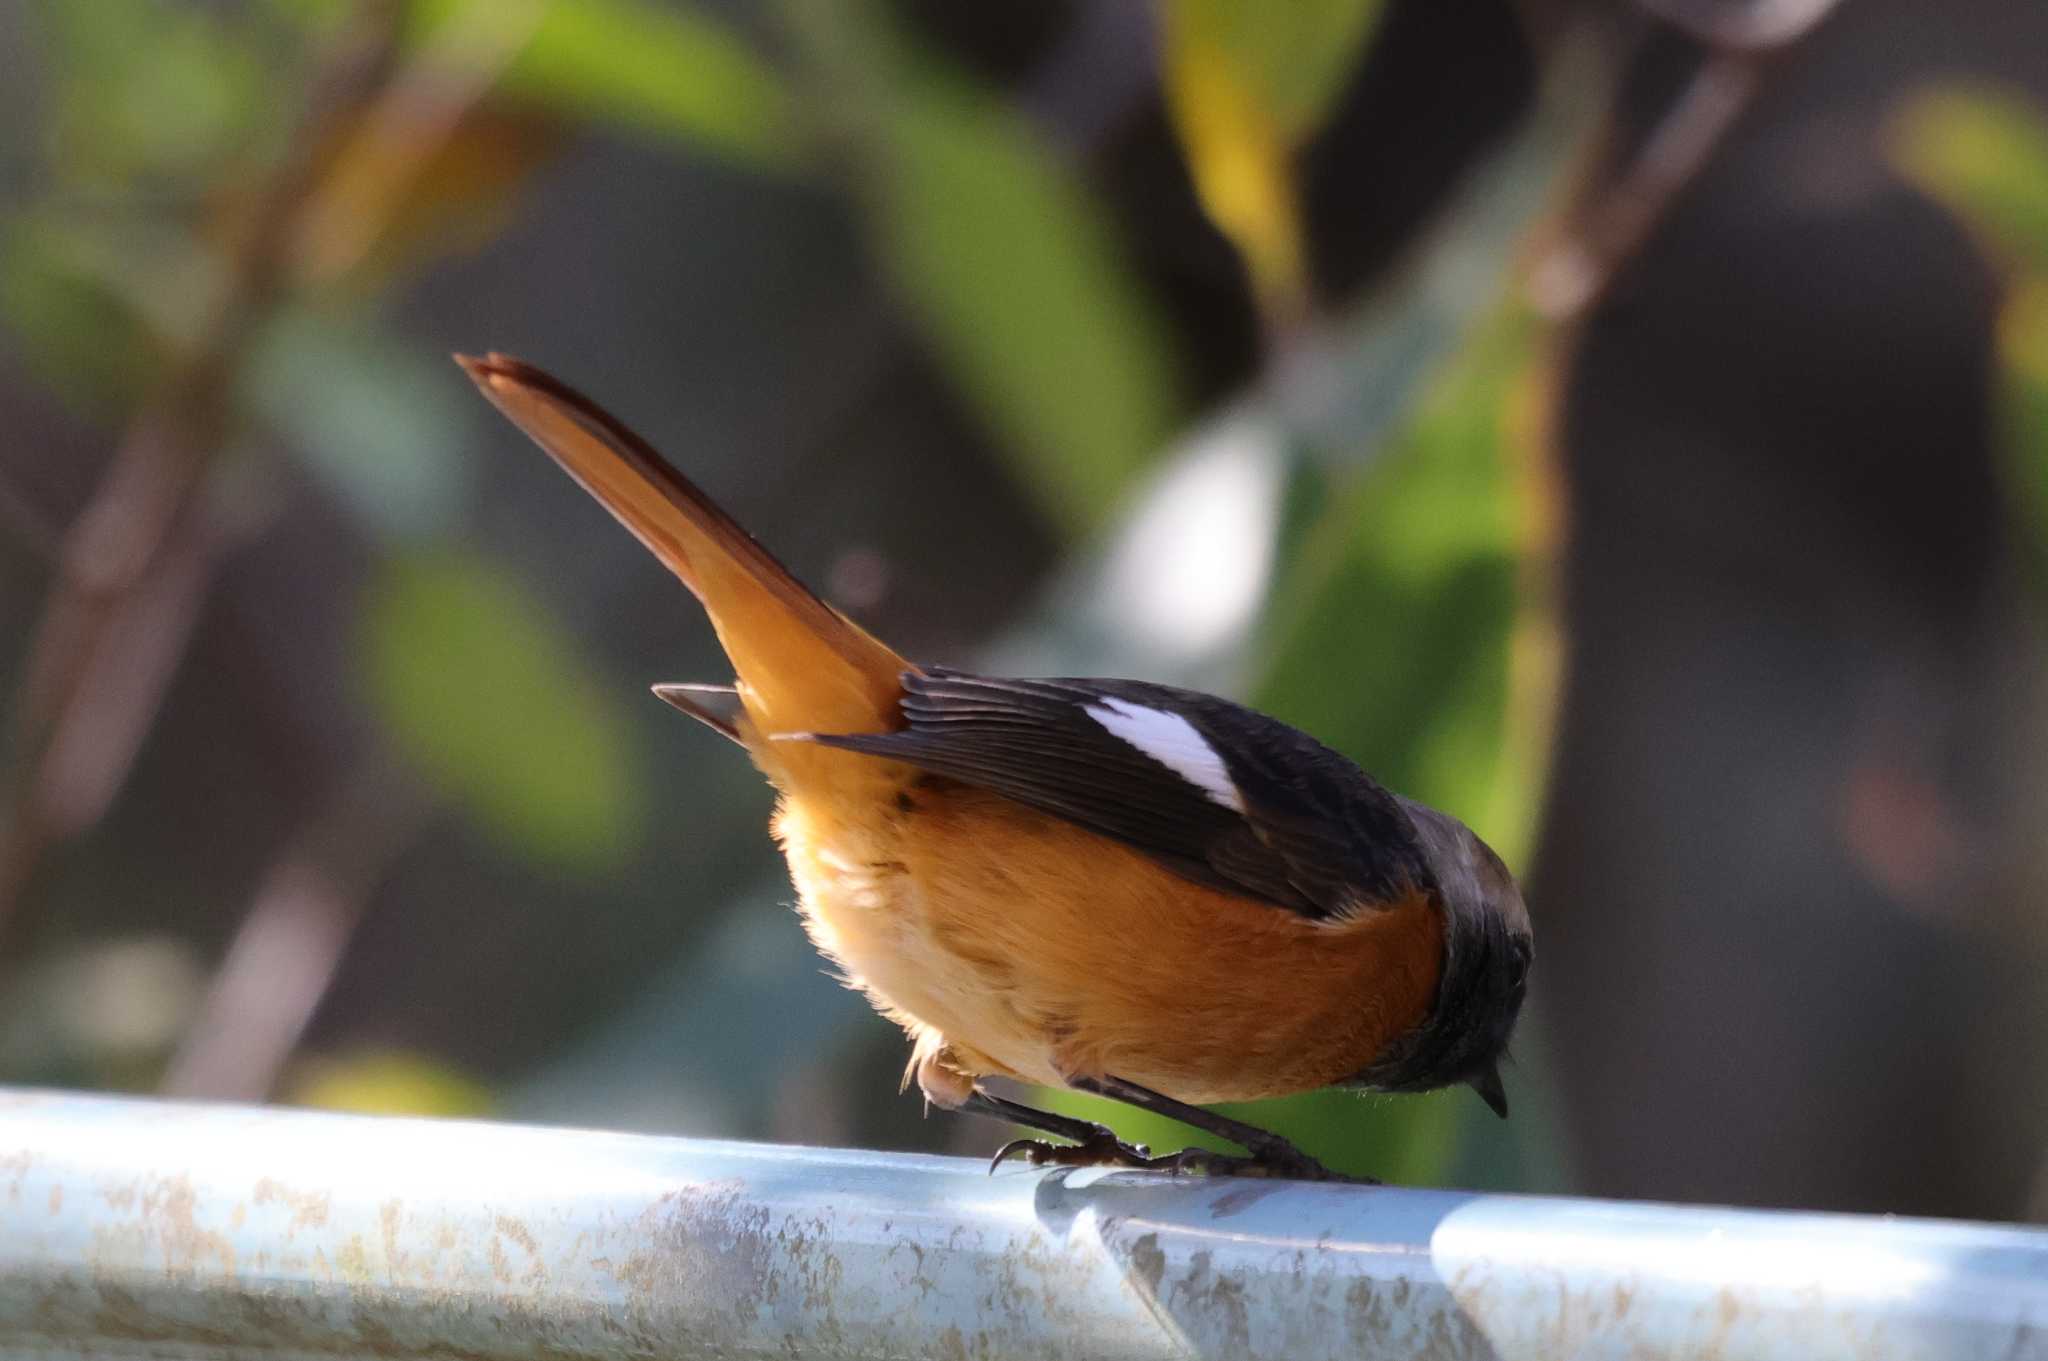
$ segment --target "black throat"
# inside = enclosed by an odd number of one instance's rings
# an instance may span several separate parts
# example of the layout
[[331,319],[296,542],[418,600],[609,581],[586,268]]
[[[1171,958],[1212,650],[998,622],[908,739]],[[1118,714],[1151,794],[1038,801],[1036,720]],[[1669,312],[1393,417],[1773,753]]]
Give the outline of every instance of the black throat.
[[1446,950],[1435,1002],[1425,1020],[1399,1038],[1368,1067],[1350,1079],[1351,1084],[1397,1092],[1426,1091],[1464,1081],[1501,1056],[1520,1010],[1531,948],[1528,938],[1513,936],[1499,913],[1446,904]]
[[1350,1080],[1354,1084],[1390,1091],[1424,1091],[1468,1080],[1493,1065],[1503,1055],[1522,1005],[1533,946],[1519,898],[1504,866],[1465,826],[1448,816],[1403,798],[1402,805],[1432,866],[1444,917],[1445,955],[1435,998],[1429,1014]]

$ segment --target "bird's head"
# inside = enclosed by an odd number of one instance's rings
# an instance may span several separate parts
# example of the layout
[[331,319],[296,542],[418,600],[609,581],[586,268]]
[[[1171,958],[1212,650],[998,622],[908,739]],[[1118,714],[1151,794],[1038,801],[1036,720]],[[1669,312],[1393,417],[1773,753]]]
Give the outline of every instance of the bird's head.
[[1522,1007],[1533,953],[1532,925],[1517,882],[1496,853],[1458,819],[1404,798],[1401,802],[1438,884],[1445,915],[1445,957],[1436,1002],[1425,1022],[1407,1036],[1364,1077],[1368,1084],[1390,1090],[1422,1091],[1459,1083],[1469,1084],[1503,1118],[1509,1109],[1498,1069]]

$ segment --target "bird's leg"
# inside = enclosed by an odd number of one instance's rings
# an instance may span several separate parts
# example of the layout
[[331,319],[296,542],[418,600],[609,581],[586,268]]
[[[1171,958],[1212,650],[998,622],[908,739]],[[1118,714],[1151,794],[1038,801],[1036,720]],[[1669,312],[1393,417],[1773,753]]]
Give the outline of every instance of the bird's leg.
[[1352,1177],[1332,1171],[1281,1136],[1237,1120],[1177,1100],[1121,1078],[1106,1075],[1101,1077],[1075,1076],[1067,1084],[1077,1090],[1117,1100],[1204,1131],[1246,1148],[1249,1157],[1238,1157],[1192,1148],[1164,1158],[1150,1160],[1149,1166],[1172,1166],[1175,1170],[1198,1171],[1216,1175],[1262,1176],[1301,1180],[1348,1181],[1377,1185],[1376,1179]]
[[1064,1146],[1030,1138],[1012,1140],[996,1152],[990,1163],[990,1172],[1010,1157],[1020,1157],[1034,1165],[1152,1167],[1164,1164],[1149,1157],[1149,1150],[1120,1141],[1112,1130],[1093,1122],[1037,1109],[995,1095],[983,1089],[972,1073],[986,1070],[986,1061],[976,1061],[929,1027],[919,1033],[906,1080],[914,1080],[930,1105],[1018,1125],[1073,1142]]
[[990,1171],[1009,1159],[1018,1156],[1033,1166],[1106,1166],[1151,1169],[1170,1166],[1172,1158],[1153,1158],[1144,1146],[1124,1143],[1108,1128],[1097,1123],[1042,1110],[1005,1099],[977,1087],[954,1109],[1047,1133],[1072,1143],[1054,1144],[1035,1138],[1018,1138],[1006,1144],[991,1158]]

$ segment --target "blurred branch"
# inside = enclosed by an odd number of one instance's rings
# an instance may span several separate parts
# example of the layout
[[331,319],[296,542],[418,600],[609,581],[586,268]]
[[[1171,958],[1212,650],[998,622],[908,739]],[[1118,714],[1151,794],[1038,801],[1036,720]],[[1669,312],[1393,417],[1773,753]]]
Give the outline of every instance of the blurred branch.
[[104,632],[90,660],[76,671],[64,701],[63,720],[51,728],[32,793],[45,826],[64,836],[91,824],[111,801],[141,745],[185,649],[223,539],[210,517],[201,511],[158,546],[145,575],[105,601],[98,625]]
[[118,786],[184,649],[210,574],[212,533],[202,498],[206,472],[228,431],[232,376],[256,328],[285,284],[301,210],[312,193],[335,133],[359,116],[389,77],[403,11],[393,0],[365,0],[317,74],[299,125],[252,211],[220,297],[197,345],[179,359],[132,423],[83,513],[65,537],[54,584],[34,635],[19,703],[16,757],[0,805],[0,930],[5,928],[45,851],[95,821]]
[[1659,227],[1680,194],[1699,174],[1760,90],[1767,61],[1804,37],[1834,8],[1838,0],[1763,0],[1731,18],[1729,5],[1706,0],[1637,0],[1642,9],[1711,49],[1630,162],[1615,174],[1600,177],[1587,199],[1567,215],[1565,238],[1532,271],[1528,293],[1534,305],[1552,321],[1568,321],[1583,315],[1604,295],[1620,271]]
[[1766,53],[1787,47],[1802,38],[1835,8],[1836,0],[1710,0],[1637,0],[1639,7],[1688,35],[1701,45],[1726,53]]
[[0,525],[4,525],[6,532],[39,560],[54,564],[60,559],[62,546],[62,534],[57,524],[29,499],[17,485],[0,477]]
[[296,264],[310,282],[328,281],[356,267],[372,250],[385,227],[399,216],[404,198],[417,191],[437,152],[454,139],[464,119],[499,81],[538,27],[546,7],[535,0],[489,0],[470,4],[435,29],[422,48],[409,56],[374,100],[367,102],[332,161],[332,170],[310,194],[298,219]]
[[321,64],[294,135],[251,211],[208,324],[131,425],[93,498],[57,551],[58,576],[33,643],[19,707],[16,756],[0,806],[0,939],[44,851],[97,822],[122,785],[181,659],[224,542],[206,507],[207,474],[231,427],[236,378],[257,333],[298,288],[330,279],[358,264],[398,215],[431,160],[525,44],[541,12],[539,5],[470,5],[402,66],[396,60],[407,7],[403,0],[364,0]]
[[377,755],[350,775],[333,803],[304,827],[267,870],[203,1002],[197,1020],[172,1059],[160,1086],[166,1095],[259,1101],[270,1095],[285,1064],[329,988],[356,927],[387,870],[425,826],[433,805],[415,781]]
[[1618,272],[1651,235],[1683,188],[1697,175],[1752,98],[1761,79],[1755,60],[1747,55],[1726,54],[1708,57],[1630,165],[1577,213],[1564,243],[1549,253],[1532,274],[1529,290],[1532,301],[1553,322],[1582,316],[1604,294]]

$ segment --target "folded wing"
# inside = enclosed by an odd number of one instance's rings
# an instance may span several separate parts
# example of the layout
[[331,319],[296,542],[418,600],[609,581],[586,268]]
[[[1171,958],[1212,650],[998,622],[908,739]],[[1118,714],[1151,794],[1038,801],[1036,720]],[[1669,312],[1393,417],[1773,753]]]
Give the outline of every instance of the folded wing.
[[1089,679],[1009,680],[933,668],[903,675],[902,730],[883,733],[805,735],[820,744],[880,756],[995,792],[1131,845],[1188,879],[1318,919],[1335,918],[1397,902],[1417,889],[1435,889],[1412,826],[1397,800],[1349,761],[1287,724],[1209,695],[1139,682]]

